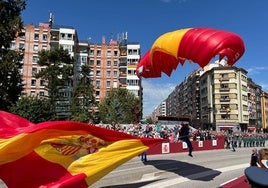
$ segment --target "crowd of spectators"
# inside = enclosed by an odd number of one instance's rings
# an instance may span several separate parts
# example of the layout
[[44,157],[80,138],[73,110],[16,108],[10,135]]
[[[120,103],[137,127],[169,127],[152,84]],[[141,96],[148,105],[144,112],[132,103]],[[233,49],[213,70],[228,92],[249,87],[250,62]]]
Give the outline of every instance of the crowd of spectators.
[[[230,148],[232,143],[233,143],[235,147],[261,147],[265,146],[265,141],[268,138],[266,133],[257,133],[243,132],[245,133],[232,132],[225,130],[219,132],[207,130],[196,129],[192,127],[191,138],[192,141],[199,140],[208,140],[217,139],[217,137],[224,137],[225,143],[226,148]],[[180,140],[179,130],[181,125],[180,124],[172,125],[161,125],[160,123],[156,124],[132,124],[124,125],[113,122],[110,124],[103,124],[101,123],[97,125],[108,129],[112,129],[117,131],[121,131],[132,135],[141,137],[162,138],[167,139],[171,142],[179,142]]]

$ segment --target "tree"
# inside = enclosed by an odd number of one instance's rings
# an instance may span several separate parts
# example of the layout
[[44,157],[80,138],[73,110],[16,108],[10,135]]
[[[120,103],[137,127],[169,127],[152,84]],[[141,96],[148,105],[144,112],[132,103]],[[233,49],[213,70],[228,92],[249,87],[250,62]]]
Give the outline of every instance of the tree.
[[100,103],[99,110],[100,120],[101,120],[105,123],[110,123],[113,121],[120,123],[132,123],[134,122],[136,117],[134,117],[140,113],[141,113],[140,101],[139,100],[134,94],[130,92],[125,89],[112,89],[108,94],[106,98]]
[[34,97],[23,97],[16,102],[18,103],[13,104],[10,109],[11,112],[18,115],[23,117],[34,123],[37,123],[47,121],[53,119],[55,114],[53,112],[52,107],[49,100],[47,99],[42,99]]
[[20,14],[21,14],[21,11],[25,9],[26,4],[24,0],[1,0],[0,3],[0,37],[0,110],[8,110],[9,107],[18,100],[19,97],[23,88],[21,83],[22,81],[20,71],[22,67],[21,60],[23,59],[23,55],[22,50],[15,51],[10,49],[10,44],[16,37],[22,31],[23,25]]
[[91,81],[89,77],[90,69],[86,66],[82,66],[81,69],[80,75],[81,73],[81,75],[76,86],[75,85],[72,98],[71,109],[72,115],[71,119],[77,121],[87,122],[89,121],[94,122],[95,120],[95,111],[94,111],[96,106],[95,99],[93,93],[94,95],[93,85],[92,87]]
[[48,96],[52,105],[54,107],[54,111],[58,108],[62,110],[63,108],[67,114],[69,110],[70,111],[69,107],[70,98],[63,93],[67,92],[72,85],[73,73],[73,60],[70,56],[68,50],[65,50],[61,47],[57,48],[53,48],[51,51],[43,50],[39,51],[39,58],[38,62],[37,62],[39,66],[46,66],[46,68],[40,70],[35,76],[37,79],[40,78],[46,81],[45,87],[48,92]]

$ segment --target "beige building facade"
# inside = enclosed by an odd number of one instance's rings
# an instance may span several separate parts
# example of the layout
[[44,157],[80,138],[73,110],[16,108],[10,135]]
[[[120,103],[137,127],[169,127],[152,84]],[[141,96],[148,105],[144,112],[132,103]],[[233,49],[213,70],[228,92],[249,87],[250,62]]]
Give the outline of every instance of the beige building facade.
[[208,71],[205,72],[200,78],[200,102],[201,122],[205,124],[207,122],[209,128],[212,128],[218,131],[224,129],[231,129],[235,131],[238,131],[247,129],[248,121],[249,117],[248,110],[248,101],[247,78],[247,72],[243,69],[238,68],[234,67],[223,67],[214,67]]

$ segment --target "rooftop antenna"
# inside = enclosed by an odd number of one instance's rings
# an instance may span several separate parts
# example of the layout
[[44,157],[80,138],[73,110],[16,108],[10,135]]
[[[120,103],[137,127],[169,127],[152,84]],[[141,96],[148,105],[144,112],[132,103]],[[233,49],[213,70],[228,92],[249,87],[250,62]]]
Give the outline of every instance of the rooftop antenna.
[[54,23],[54,16],[50,11],[49,18],[49,24],[51,28],[52,26],[53,21]]
[[110,33],[111,37],[110,41],[113,41],[114,33],[112,32]]

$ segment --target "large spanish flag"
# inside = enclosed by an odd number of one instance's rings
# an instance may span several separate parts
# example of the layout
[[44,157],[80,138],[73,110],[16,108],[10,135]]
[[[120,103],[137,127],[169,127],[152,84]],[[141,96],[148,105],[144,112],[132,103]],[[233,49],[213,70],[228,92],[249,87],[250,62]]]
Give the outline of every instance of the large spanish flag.
[[26,188],[47,187],[77,187],[81,188],[89,186],[125,162],[147,150],[151,147],[167,140],[161,139],[140,138],[120,132],[98,127],[90,124],[68,121],[53,121],[34,124],[23,118],[13,114],[2,111],[0,111],[0,177],[6,184],[9,188],[28,187]]

